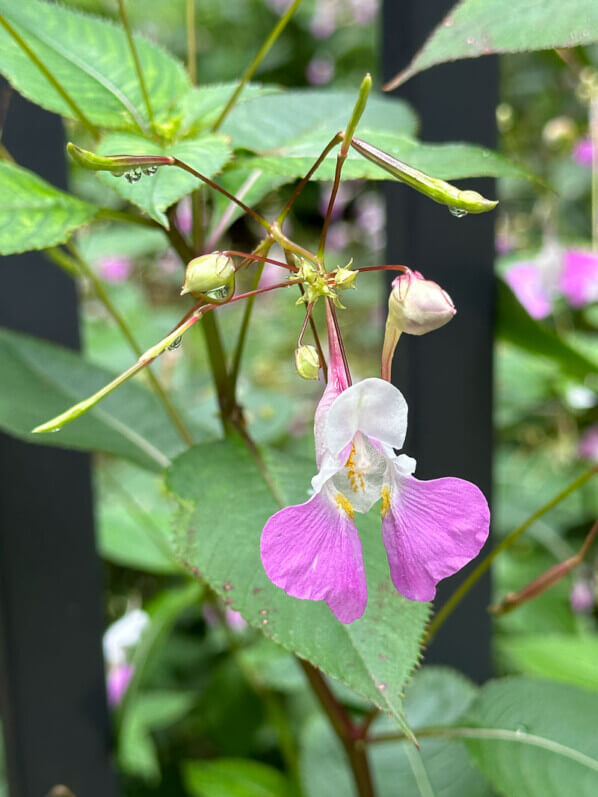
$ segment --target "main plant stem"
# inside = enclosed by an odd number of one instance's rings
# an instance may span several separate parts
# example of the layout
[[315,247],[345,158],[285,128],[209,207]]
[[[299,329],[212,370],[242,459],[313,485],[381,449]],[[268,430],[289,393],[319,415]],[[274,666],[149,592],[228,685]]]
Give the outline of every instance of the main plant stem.
[[360,728],[354,725],[343,707],[334,696],[321,672],[309,662],[299,659],[300,664],[311,687],[323,710],[326,714],[347,755],[359,797],[375,797],[375,793],[368,761],[367,754]]

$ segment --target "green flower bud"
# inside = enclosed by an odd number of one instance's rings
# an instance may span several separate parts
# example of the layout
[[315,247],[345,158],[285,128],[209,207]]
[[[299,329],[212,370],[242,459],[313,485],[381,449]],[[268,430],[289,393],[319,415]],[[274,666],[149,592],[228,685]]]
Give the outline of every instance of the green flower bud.
[[235,265],[232,258],[220,252],[215,252],[192,259],[187,266],[184,283],[180,295],[190,294],[196,298],[204,298],[214,303],[224,303],[232,297],[235,287]]
[[298,373],[303,379],[314,380],[318,378],[321,365],[319,356],[315,347],[311,345],[301,345],[295,351],[295,357],[296,369]]

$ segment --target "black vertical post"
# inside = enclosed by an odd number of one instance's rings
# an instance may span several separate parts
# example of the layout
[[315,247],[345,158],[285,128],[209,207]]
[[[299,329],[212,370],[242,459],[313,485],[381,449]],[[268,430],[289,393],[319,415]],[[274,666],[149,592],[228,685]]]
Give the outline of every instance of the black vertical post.
[[[65,784],[79,797],[114,797],[118,791],[110,764],[110,739],[101,647],[102,622],[101,571],[94,547],[91,485],[89,456],[80,453],[26,444],[0,434],[0,701],[10,793],[11,797],[42,797],[57,783]],[[0,324],[74,348],[79,346],[76,291],[72,280],[36,251],[21,255],[1,258]],[[64,139],[60,119],[26,102],[16,94],[11,99],[2,141],[18,163],[31,169],[58,187],[65,187]]]
[[[446,208],[396,183],[387,186],[388,238],[388,263],[404,263],[438,282],[452,297],[459,314],[440,331],[418,338],[403,336],[399,344],[393,381],[405,393],[409,406],[409,427],[406,451],[417,458],[419,479],[451,475],[473,480],[490,498],[492,451],[492,376],[494,213],[455,219]],[[498,101],[498,65],[496,56],[437,66],[412,79],[395,93],[410,102],[421,118],[420,138],[427,141],[465,141],[491,147],[496,145],[495,108]],[[491,675],[489,602],[490,583],[487,577],[476,586],[441,629],[426,655],[426,661],[451,665],[480,682]],[[387,81],[407,64],[429,34],[454,5],[454,0],[385,0],[383,20],[383,71]],[[470,566],[438,588],[436,607],[442,605],[469,571]],[[467,180],[467,186],[490,197],[496,196],[493,180]]]

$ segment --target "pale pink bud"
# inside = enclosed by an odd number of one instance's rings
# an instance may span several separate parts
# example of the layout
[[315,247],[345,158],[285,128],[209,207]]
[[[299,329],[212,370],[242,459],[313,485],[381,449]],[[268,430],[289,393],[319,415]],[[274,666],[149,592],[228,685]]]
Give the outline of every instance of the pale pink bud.
[[426,280],[419,272],[409,270],[393,281],[391,294],[389,300],[389,309],[388,324],[394,326],[400,333],[404,332],[415,335],[421,335],[439,328],[449,322],[457,311],[449,295],[436,283],[430,280]]

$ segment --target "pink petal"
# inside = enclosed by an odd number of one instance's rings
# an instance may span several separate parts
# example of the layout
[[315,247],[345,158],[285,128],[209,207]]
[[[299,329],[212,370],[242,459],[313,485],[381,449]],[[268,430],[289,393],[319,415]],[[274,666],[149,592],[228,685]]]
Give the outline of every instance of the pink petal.
[[598,255],[594,253],[578,250],[565,251],[563,269],[560,280],[560,289],[572,307],[582,307],[587,304],[598,299]]
[[324,494],[317,494],[305,503],[284,508],[271,517],[265,525],[261,539],[261,559],[268,578],[276,585],[293,597],[314,600],[324,600],[338,619],[344,623],[353,622],[364,613],[367,602],[367,586],[358,532],[352,519],[346,512]]
[[410,476],[398,478],[390,496],[390,503],[383,515],[382,523],[383,541],[387,552],[393,584],[400,593],[411,600],[428,601],[434,599],[437,583],[458,571],[478,554],[488,537],[490,516],[487,501],[479,489],[470,482],[456,478],[445,478],[429,481],[421,481]]
[[505,280],[511,288],[519,301],[525,308],[532,318],[540,319],[549,315],[551,311],[551,303],[542,283],[542,276],[539,268],[534,263],[519,263],[508,270],[505,275]]

